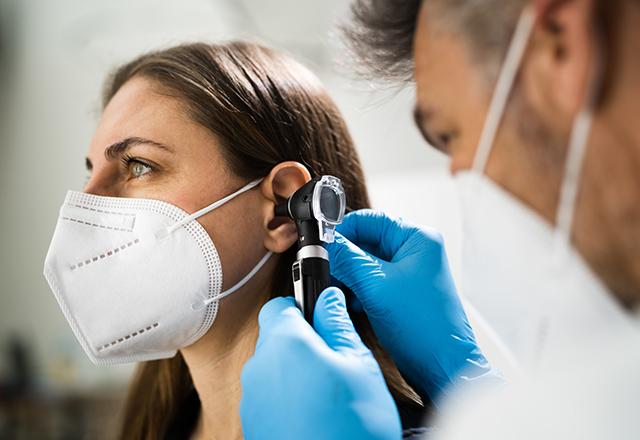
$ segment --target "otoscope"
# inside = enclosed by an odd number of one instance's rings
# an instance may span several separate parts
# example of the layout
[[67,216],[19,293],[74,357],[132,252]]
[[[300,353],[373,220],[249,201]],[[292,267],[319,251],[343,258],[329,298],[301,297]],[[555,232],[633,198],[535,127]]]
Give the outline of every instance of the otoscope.
[[299,189],[284,202],[275,206],[275,217],[288,217],[295,222],[298,234],[298,250],[296,260],[292,266],[292,272],[295,300],[308,323],[313,324],[313,315],[316,302],[321,292],[329,286],[330,276],[328,253],[323,244],[333,242],[335,228],[342,220],[345,212],[346,202],[344,190],[340,179],[327,175],[315,177]]

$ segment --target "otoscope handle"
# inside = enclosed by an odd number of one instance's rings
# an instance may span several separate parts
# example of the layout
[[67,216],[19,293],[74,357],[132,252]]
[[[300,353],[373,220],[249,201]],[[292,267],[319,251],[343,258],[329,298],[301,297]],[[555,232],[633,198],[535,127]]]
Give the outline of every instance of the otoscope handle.
[[[312,325],[315,305],[319,296],[330,284],[330,271],[328,259],[323,256],[300,257],[294,264],[292,270],[295,298],[298,306],[302,311],[305,319]],[[325,248],[321,248],[324,252],[326,254]]]

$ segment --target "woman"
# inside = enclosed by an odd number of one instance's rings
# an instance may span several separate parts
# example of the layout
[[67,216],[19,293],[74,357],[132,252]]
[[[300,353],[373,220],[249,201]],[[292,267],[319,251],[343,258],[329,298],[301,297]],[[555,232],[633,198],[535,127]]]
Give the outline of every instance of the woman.
[[[104,111],[86,159],[91,175],[84,192],[97,195],[162,200],[191,213],[244,187],[249,182],[262,179],[258,185],[197,220],[214,242],[223,271],[222,291],[239,284],[259,261],[267,261],[241,288],[220,301],[213,325],[191,345],[182,347],[173,358],[147,361],[140,364],[125,407],[121,437],[129,439],[186,438],[242,438],[238,408],[241,394],[240,379],[241,369],[254,350],[258,332],[257,317],[260,307],[274,295],[291,295],[290,269],[295,255],[296,229],[290,221],[274,218],[274,207],[315,175],[331,174],[343,180],[349,210],[368,207],[368,198],[358,157],[341,115],[315,76],[287,56],[257,45],[235,42],[221,45],[189,44],[147,54],[119,68],[108,82],[104,96]],[[353,314],[363,341],[373,350],[408,428],[415,425],[423,409],[420,399],[405,382],[392,362],[380,347],[364,315]],[[270,251],[273,258],[261,258]]]

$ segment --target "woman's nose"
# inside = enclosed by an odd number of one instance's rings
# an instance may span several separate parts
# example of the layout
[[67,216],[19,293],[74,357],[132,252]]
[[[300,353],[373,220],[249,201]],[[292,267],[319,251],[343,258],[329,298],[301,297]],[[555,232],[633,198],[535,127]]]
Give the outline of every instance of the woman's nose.
[[107,179],[100,179],[99,176],[93,175],[92,176],[83,188],[83,192],[94,195],[104,196],[119,197],[120,191],[117,185],[112,182],[104,181]]

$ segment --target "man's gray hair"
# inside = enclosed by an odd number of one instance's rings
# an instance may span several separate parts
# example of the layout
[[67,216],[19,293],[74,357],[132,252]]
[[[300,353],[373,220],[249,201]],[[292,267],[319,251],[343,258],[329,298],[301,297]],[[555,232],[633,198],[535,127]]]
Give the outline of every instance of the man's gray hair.
[[398,81],[408,81],[412,79],[413,61],[413,43],[418,15],[422,4],[433,11],[433,25],[460,35],[469,47],[472,58],[491,78],[495,77],[502,59],[505,53],[521,12],[528,2],[527,0],[355,0],[351,7],[352,21],[343,28],[348,44],[360,66],[359,72],[370,78]]

